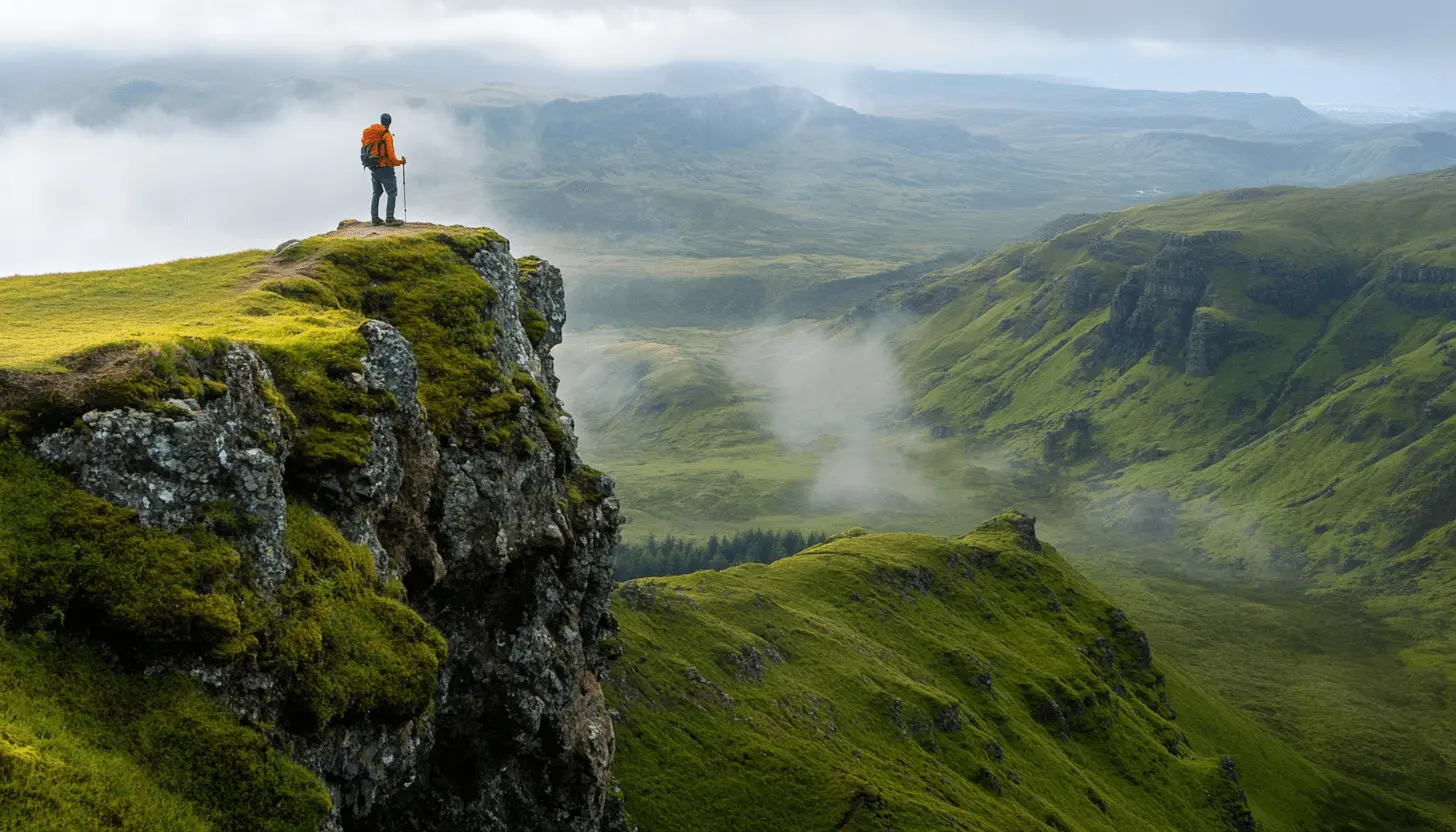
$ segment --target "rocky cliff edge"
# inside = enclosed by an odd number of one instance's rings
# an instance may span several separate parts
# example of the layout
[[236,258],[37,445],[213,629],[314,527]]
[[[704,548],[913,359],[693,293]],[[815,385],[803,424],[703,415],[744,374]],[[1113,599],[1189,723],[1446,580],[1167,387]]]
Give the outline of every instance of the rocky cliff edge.
[[[182,676],[323,784],[328,800],[253,789],[257,806],[217,808],[265,828],[549,830],[598,831],[620,824],[610,773],[614,738],[597,677],[604,664],[603,638],[613,633],[611,552],[621,520],[610,480],[580,461],[570,418],[560,406],[550,350],[560,343],[565,310],[561,272],[538,258],[515,259],[506,241],[490,230],[414,225],[383,235],[350,223],[332,234],[286,244],[250,266],[235,338],[224,333],[105,345],[62,359],[66,373],[0,372],[0,431],[7,435],[0,484],[50,494],[43,504],[9,505],[11,549],[0,562],[0,610],[11,635],[96,648],[111,671],[143,677]],[[100,519],[96,534],[52,512],[65,507]],[[69,535],[71,551],[96,551],[95,559],[48,554]],[[48,527],[44,544],[27,529]]]

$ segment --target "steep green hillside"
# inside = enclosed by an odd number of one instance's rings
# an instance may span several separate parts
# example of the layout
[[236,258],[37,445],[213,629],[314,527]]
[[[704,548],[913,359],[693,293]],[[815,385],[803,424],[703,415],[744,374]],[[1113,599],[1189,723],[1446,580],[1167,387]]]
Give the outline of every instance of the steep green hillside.
[[[1402,631],[1401,661],[1410,680],[1410,705],[1450,713],[1444,692],[1456,674],[1456,639],[1449,625],[1456,603],[1456,386],[1456,170],[1325,191],[1287,188],[1225,192],[1109,215],[1043,242],[1019,244],[859,312],[894,306],[938,310],[903,333],[909,370],[922,392],[916,410],[949,444],[1009,446],[1049,477],[1095,502],[1125,527],[1154,534],[1181,529],[1182,545],[1200,556],[1248,573],[1310,581],[1315,592],[1352,597]],[[1414,769],[1397,754],[1341,761],[1387,782],[1402,781],[1435,800],[1450,801],[1456,742],[1448,717],[1422,731],[1438,756],[1437,769]]]
[[910,535],[844,536],[775,564],[624,584],[616,595],[622,654],[606,684],[617,722],[618,770],[632,818],[646,832],[658,830],[1172,830],[1277,830],[1440,829],[1411,809],[1351,785],[1302,759],[1157,659],[1137,626],[1035,536],[1032,519],[1008,512],[959,540]]

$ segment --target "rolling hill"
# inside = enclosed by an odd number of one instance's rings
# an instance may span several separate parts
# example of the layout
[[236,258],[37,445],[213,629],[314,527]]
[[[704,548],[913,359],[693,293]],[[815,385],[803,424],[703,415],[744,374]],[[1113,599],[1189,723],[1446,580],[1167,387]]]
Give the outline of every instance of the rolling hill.
[[241,58],[63,61],[39,55],[4,64],[13,82],[0,91],[0,109],[11,127],[47,115],[92,133],[149,128],[223,133],[243,121],[255,127],[281,116],[336,134],[341,113],[356,114],[363,100],[444,117],[478,142],[470,172],[419,169],[420,187],[464,176],[472,205],[447,206],[461,215],[487,214],[513,235],[555,252],[573,279],[573,325],[734,327],[764,319],[832,316],[865,279],[953,252],[983,251],[1023,236],[1041,223],[1068,212],[1101,211],[1212,189],[1284,184],[1327,186],[1443,167],[1453,162],[1453,132],[1443,123],[1358,126],[1327,121],[1293,99],[1236,93],[1123,90],[1016,77],[887,72],[867,69],[686,64],[621,73],[581,73],[444,54],[258,64]]
[[1416,811],[1313,766],[1157,658],[1144,632],[1036,537],[1032,518],[1005,512],[962,538],[851,533],[777,563],[624,584],[616,594],[621,656],[605,680],[619,738],[617,768],[631,818],[645,832],[660,830],[1046,830],[1332,830],[1445,828]]

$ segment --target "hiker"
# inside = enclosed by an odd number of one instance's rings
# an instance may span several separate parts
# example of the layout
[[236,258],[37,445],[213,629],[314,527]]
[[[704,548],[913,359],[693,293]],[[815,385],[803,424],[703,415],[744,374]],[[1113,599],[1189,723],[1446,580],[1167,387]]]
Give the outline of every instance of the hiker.
[[[394,217],[396,202],[397,186],[394,168],[406,164],[406,158],[396,158],[393,137],[388,128],[392,122],[391,114],[385,113],[380,116],[380,121],[364,130],[361,141],[361,161],[370,171],[373,188],[371,207],[371,218],[374,225],[386,225],[395,226],[405,224]],[[388,194],[386,218],[381,220],[379,214],[380,195],[384,193]]]

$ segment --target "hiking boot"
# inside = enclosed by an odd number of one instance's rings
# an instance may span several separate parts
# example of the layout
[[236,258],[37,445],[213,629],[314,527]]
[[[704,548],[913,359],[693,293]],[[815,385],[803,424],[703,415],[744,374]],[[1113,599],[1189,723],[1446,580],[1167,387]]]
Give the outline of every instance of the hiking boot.
[[384,224],[390,226],[401,226],[405,224],[404,221],[392,217],[385,220]]
[[374,216],[371,221],[372,225],[377,226],[385,225],[384,221]]

